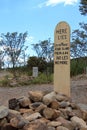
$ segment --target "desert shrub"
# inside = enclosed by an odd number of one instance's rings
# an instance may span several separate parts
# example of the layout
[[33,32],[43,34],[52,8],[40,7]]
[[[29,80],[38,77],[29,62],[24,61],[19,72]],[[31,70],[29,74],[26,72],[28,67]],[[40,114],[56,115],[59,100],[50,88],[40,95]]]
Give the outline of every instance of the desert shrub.
[[86,59],[84,58],[75,58],[77,59],[72,59],[71,62],[71,68],[70,66],[71,73],[70,71],[71,75],[71,76],[75,76],[81,74],[85,73],[84,72],[85,67],[86,69]]
[[6,87],[10,85],[10,80],[9,82],[8,78],[3,78],[5,79],[0,80],[0,86],[2,87]]
[[29,57],[29,59],[27,63],[28,68],[29,68],[31,71],[33,67],[38,67],[38,68],[40,72],[44,72],[45,68],[46,70],[47,63],[45,59],[45,58],[33,56],[31,57]]
[[47,75],[43,73],[41,73],[38,77],[34,78],[31,83],[34,84],[41,84],[52,83],[53,81],[53,75],[51,74],[52,75]]

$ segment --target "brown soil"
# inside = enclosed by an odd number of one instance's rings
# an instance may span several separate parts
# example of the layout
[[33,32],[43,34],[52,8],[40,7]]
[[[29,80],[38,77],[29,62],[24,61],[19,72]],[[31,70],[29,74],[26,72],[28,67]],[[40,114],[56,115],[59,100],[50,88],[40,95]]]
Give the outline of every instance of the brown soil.
[[[0,87],[0,105],[4,105],[8,106],[8,100],[12,98],[19,98],[23,96],[28,96],[28,91],[32,90],[33,91],[39,90],[44,91],[52,91],[53,89],[53,84],[46,84],[42,85],[33,85],[18,87],[10,88],[4,87]],[[85,76],[78,76],[80,77],[75,77],[71,79],[71,97],[73,101],[73,102],[78,103],[87,104],[87,77]]]

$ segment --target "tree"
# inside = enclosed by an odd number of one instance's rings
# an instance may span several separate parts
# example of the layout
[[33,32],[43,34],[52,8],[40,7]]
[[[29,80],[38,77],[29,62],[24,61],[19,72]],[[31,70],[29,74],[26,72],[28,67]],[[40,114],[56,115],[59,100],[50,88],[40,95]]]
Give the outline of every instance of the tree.
[[0,50],[0,70],[4,64],[4,51],[2,50]]
[[53,50],[54,46],[53,48],[53,43],[51,43],[50,38],[48,40],[40,41],[39,43],[33,44],[33,48],[35,51],[38,57],[41,57],[46,59],[46,61],[52,61],[53,59]]
[[82,23],[78,24],[80,25],[80,30],[78,29],[73,31],[72,36],[71,50],[71,56],[75,58],[82,57],[87,57],[87,24]]
[[84,72],[84,70],[87,65],[87,24],[82,23],[78,24],[80,25],[80,29],[74,30],[72,34],[72,38],[71,49],[71,57],[73,57],[74,58],[71,63],[71,73],[76,74],[83,72]]
[[24,50],[28,49],[27,48],[26,46],[25,48],[25,44],[24,46],[27,35],[27,32],[23,33],[19,33],[19,34],[16,32],[11,33],[7,32],[7,34],[1,34],[1,39],[2,37],[1,43],[4,47],[4,49],[6,53],[10,58],[10,62],[11,62],[13,68],[15,68],[16,64],[17,65],[19,58],[23,51]]
[[0,70],[4,65],[4,58],[5,54],[4,47],[2,43],[2,38],[0,36]]
[[79,8],[79,12],[80,11],[82,15],[87,15],[87,0],[81,0]]
[[46,67],[47,63],[44,58],[40,57],[32,56],[31,58],[30,56],[27,62],[27,65],[31,71],[32,69],[32,67],[38,67],[38,69],[40,72],[44,72],[45,69],[46,71]]

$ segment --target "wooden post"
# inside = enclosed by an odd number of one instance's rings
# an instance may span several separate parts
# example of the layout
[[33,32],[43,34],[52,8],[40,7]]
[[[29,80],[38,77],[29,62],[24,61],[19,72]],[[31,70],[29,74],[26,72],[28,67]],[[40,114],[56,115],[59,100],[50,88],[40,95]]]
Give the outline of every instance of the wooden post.
[[55,29],[54,36],[54,91],[60,93],[64,94],[70,97],[70,29],[69,25],[65,22],[61,22],[58,24],[57,25]]

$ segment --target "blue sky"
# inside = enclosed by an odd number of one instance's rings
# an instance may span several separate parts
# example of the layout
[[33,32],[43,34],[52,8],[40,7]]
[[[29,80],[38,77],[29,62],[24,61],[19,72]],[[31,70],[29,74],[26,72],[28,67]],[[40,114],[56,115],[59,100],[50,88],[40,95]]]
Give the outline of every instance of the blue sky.
[[75,29],[79,28],[79,22],[86,22],[87,18],[87,17],[81,15],[79,11],[79,0],[0,0],[0,33],[15,32],[15,31],[25,33],[23,32],[28,31],[28,36],[27,40],[29,44],[36,43],[40,40],[45,40],[49,38],[49,36],[52,40],[53,42],[54,36],[54,31],[56,24],[60,22],[61,21],[65,21],[69,24],[71,28],[71,32]]

